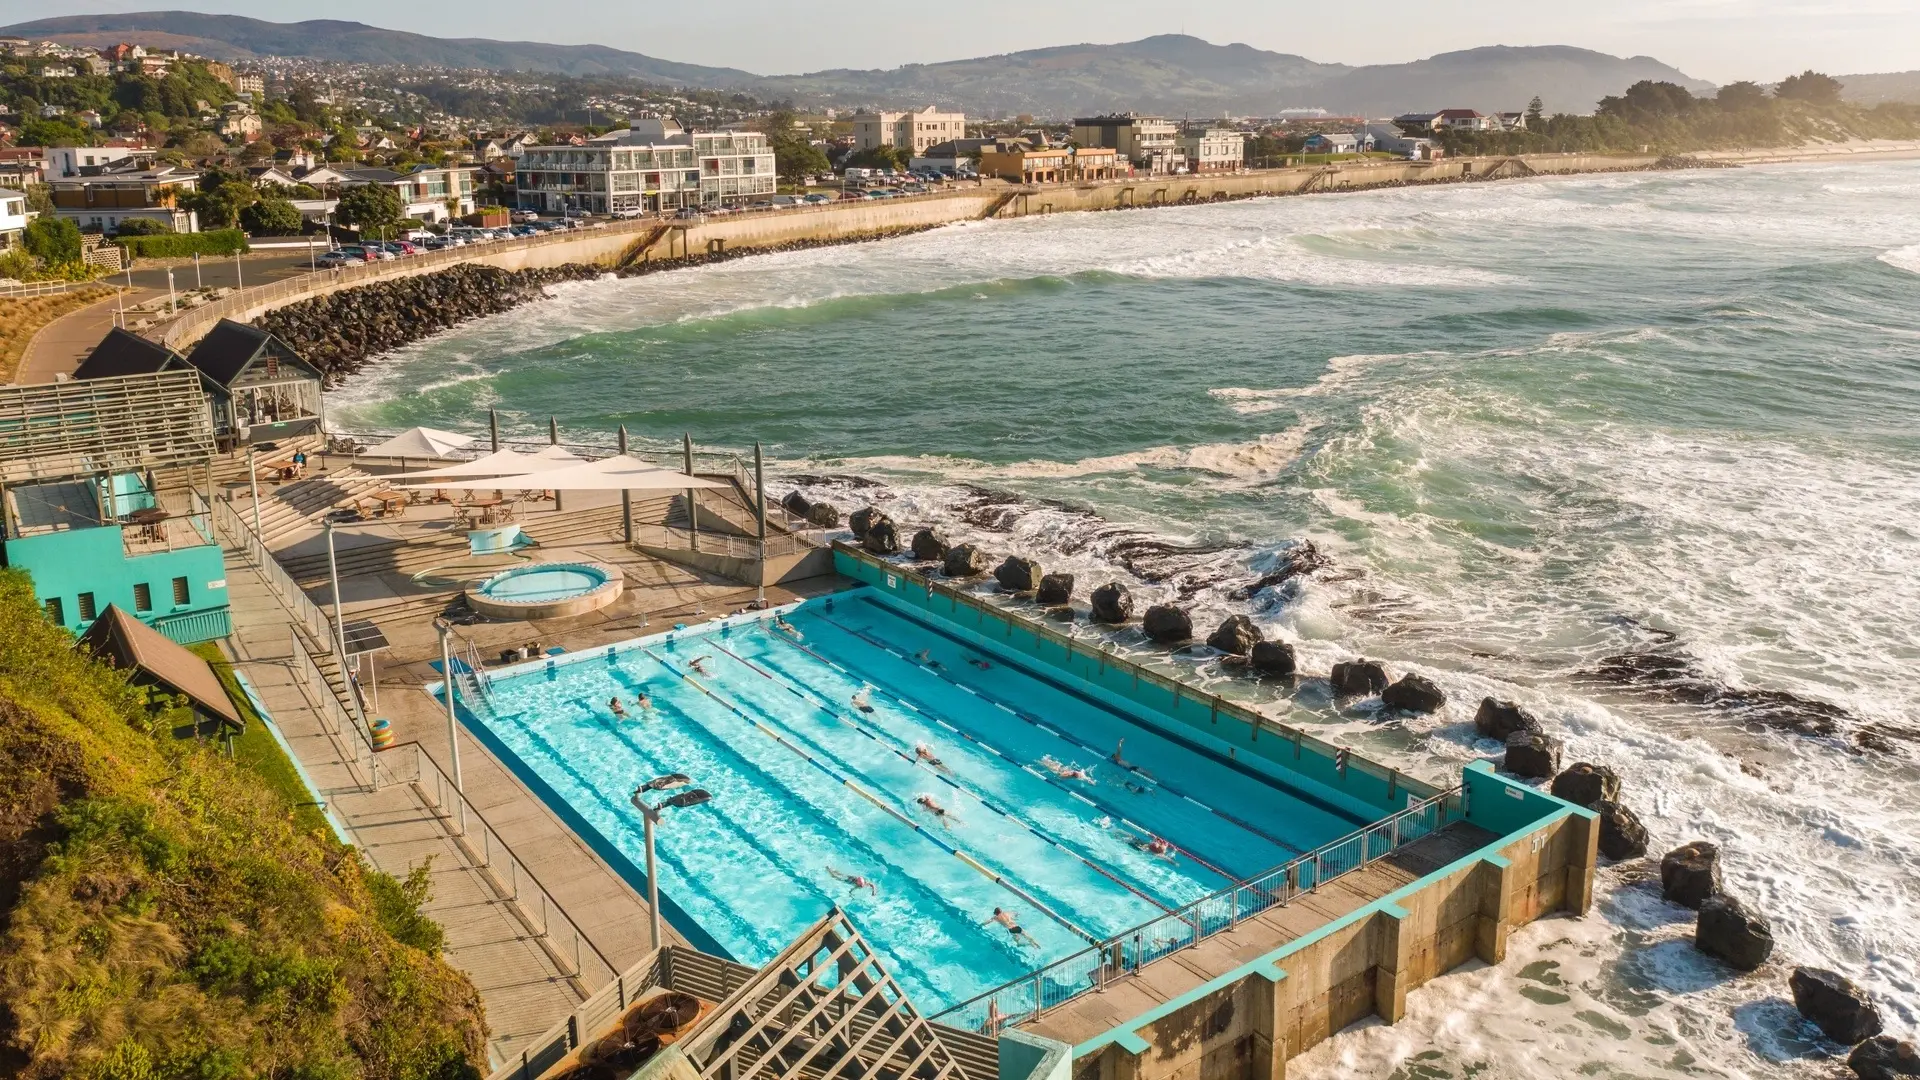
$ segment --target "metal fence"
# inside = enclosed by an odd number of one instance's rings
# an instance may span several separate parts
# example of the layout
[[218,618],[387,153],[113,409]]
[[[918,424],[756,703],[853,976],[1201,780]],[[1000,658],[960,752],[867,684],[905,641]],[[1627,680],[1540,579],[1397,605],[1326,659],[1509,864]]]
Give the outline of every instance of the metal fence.
[[38,282],[0,281],[0,298],[26,298],[57,294],[80,289],[89,289],[97,287],[94,282]]
[[285,571],[237,510],[225,499],[216,499],[213,503],[213,519],[219,532],[228,542],[240,547],[282,604],[299,624],[304,626],[316,641],[333,642],[335,638],[331,619],[311,601],[304,591]]
[[1258,913],[1286,904],[1345,874],[1356,871],[1445,826],[1460,815],[1460,789],[1455,787],[1257,876],[1235,884],[939,1013],[933,1019],[949,1026],[991,1034],[1006,1026],[1033,1021],[1049,1010],[1136,973],[1146,965],[1234,927]]
[[[364,790],[376,790],[382,786],[406,779],[389,769],[383,783],[383,761],[373,747],[365,723],[342,703],[319,668],[296,629],[289,626],[289,636],[293,667],[304,694],[324,728],[337,745],[344,763]],[[352,736],[344,729],[352,729]]]

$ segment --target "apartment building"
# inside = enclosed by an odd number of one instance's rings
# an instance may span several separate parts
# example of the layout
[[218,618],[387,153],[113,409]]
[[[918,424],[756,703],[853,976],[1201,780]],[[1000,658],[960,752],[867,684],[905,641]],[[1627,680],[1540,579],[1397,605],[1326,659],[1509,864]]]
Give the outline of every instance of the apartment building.
[[198,232],[197,214],[177,206],[179,196],[197,190],[199,173],[170,166],[101,172],[90,175],[50,179],[55,215],[72,220],[84,231],[111,233],[125,220],[136,219],[156,221],[172,232]]
[[1197,173],[1208,173],[1238,171],[1244,167],[1245,149],[1245,134],[1236,130],[1210,128],[1198,133],[1181,135],[1180,145],[1191,171]]
[[[422,164],[407,174],[378,168],[338,168],[334,185],[342,189],[369,184],[378,184],[392,188],[405,206],[404,216],[426,222],[437,222],[472,213],[476,207],[474,196],[476,168],[463,166],[441,167]],[[318,184],[324,179],[302,178],[302,182]]]
[[553,212],[575,210],[596,213],[663,210],[716,205],[735,205],[777,190],[775,159],[766,135],[752,131],[688,132],[672,121],[636,120],[628,128],[612,131],[579,145],[536,145],[523,148],[515,173],[516,198],[519,208]]
[[1073,119],[1071,138],[1076,145],[1112,148],[1137,170],[1150,174],[1187,172],[1188,161],[1176,125],[1164,118],[1127,113]]
[[913,157],[921,156],[931,146],[965,137],[966,117],[962,112],[943,112],[930,105],[918,111],[858,113],[849,118],[852,128],[855,151],[865,151],[885,145],[908,150]]

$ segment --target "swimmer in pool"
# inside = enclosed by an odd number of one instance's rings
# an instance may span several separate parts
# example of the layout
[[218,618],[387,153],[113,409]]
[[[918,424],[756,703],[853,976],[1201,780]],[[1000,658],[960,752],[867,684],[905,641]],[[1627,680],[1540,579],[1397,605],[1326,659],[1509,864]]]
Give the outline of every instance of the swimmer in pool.
[[653,704],[649,696],[643,690],[636,695],[635,702],[636,706],[644,713],[649,714],[653,713]]
[[917,759],[944,773],[950,773],[950,770],[939,757],[935,756],[930,747],[924,743],[917,743],[915,749],[915,754]]
[[1129,836],[1129,843],[1138,850],[1154,856],[1172,861],[1176,858],[1177,854],[1171,843],[1162,838],[1150,834],[1145,836]]
[[871,703],[871,689],[864,686],[851,697],[851,704],[862,713],[871,713],[875,711]]
[[693,659],[689,663],[689,667],[698,674],[705,675],[712,675],[706,666],[706,662],[711,656],[704,655]]
[[1126,790],[1131,793],[1137,795],[1147,793],[1148,789],[1145,786],[1129,780],[1124,785]]
[[928,811],[942,824],[943,828],[951,830],[952,822],[959,819],[952,817],[952,812],[942,806],[930,795],[922,794],[915,799],[916,803]]
[[1018,923],[1014,915],[996,906],[991,916],[982,921],[982,926],[996,923],[1005,927],[1016,944],[1031,947],[1037,947],[1037,943]]
[[1075,765],[1065,764],[1049,755],[1043,757],[1040,761],[1041,766],[1058,778],[1068,780],[1079,780],[1092,784],[1094,781],[1089,769]]
[[969,664],[981,670],[989,670],[993,665],[988,661],[982,658],[976,657],[971,657],[967,659]]
[[804,641],[804,636],[794,625],[782,616],[776,615],[773,622],[775,628],[791,637],[796,641]]
[[617,719],[626,719],[628,715],[617,696],[609,700],[609,709],[612,715]]
[[924,649],[916,654],[915,659],[921,664],[931,669],[937,670],[942,669],[943,665],[938,661],[933,659],[929,649]]
[[1133,766],[1124,759],[1123,754],[1125,738],[1120,738],[1117,743],[1115,751],[1110,755],[1109,760],[1118,767],[1131,771]]
[[871,879],[863,875],[855,873],[851,874],[844,873],[831,866],[827,866],[826,871],[834,880],[848,884],[851,892],[856,892],[862,889],[868,889],[874,896],[878,895],[877,884]]

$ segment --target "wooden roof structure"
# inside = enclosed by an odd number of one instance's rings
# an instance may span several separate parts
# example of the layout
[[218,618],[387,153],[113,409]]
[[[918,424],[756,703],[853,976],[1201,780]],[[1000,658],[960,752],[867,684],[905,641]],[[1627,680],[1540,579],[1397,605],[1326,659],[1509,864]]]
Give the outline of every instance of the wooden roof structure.
[[990,1080],[967,1075],[928,1021],[921,1016],[838,905],[760,969],[759,973],[722,1002],[678,1043],[702,1080]]
[[110,665],[171,693],[185,698],[194,709],[237,734],[244,731],[245,722],[207,661],[117,607],[110,604],[79,639],[79,646]]

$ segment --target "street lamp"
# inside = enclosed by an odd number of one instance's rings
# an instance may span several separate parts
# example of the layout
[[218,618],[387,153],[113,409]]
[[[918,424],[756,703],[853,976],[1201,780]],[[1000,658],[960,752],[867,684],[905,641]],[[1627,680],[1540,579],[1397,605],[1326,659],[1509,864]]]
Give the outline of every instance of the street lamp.
[[682,791],[657,804],[650,804],[642,797],[650,792],[660,792],[688,786],[693,782],[686,774],[674,773],[658,777],[638,787],[631,797],[631,803],[642,815],[644,824],[645,870],[647,880],[651,947],[657,951],[661,946],[662,934],[655,856],[655,828],[665,809],[694,807],[708,802],[711,796],[707,790],[698,788]]

